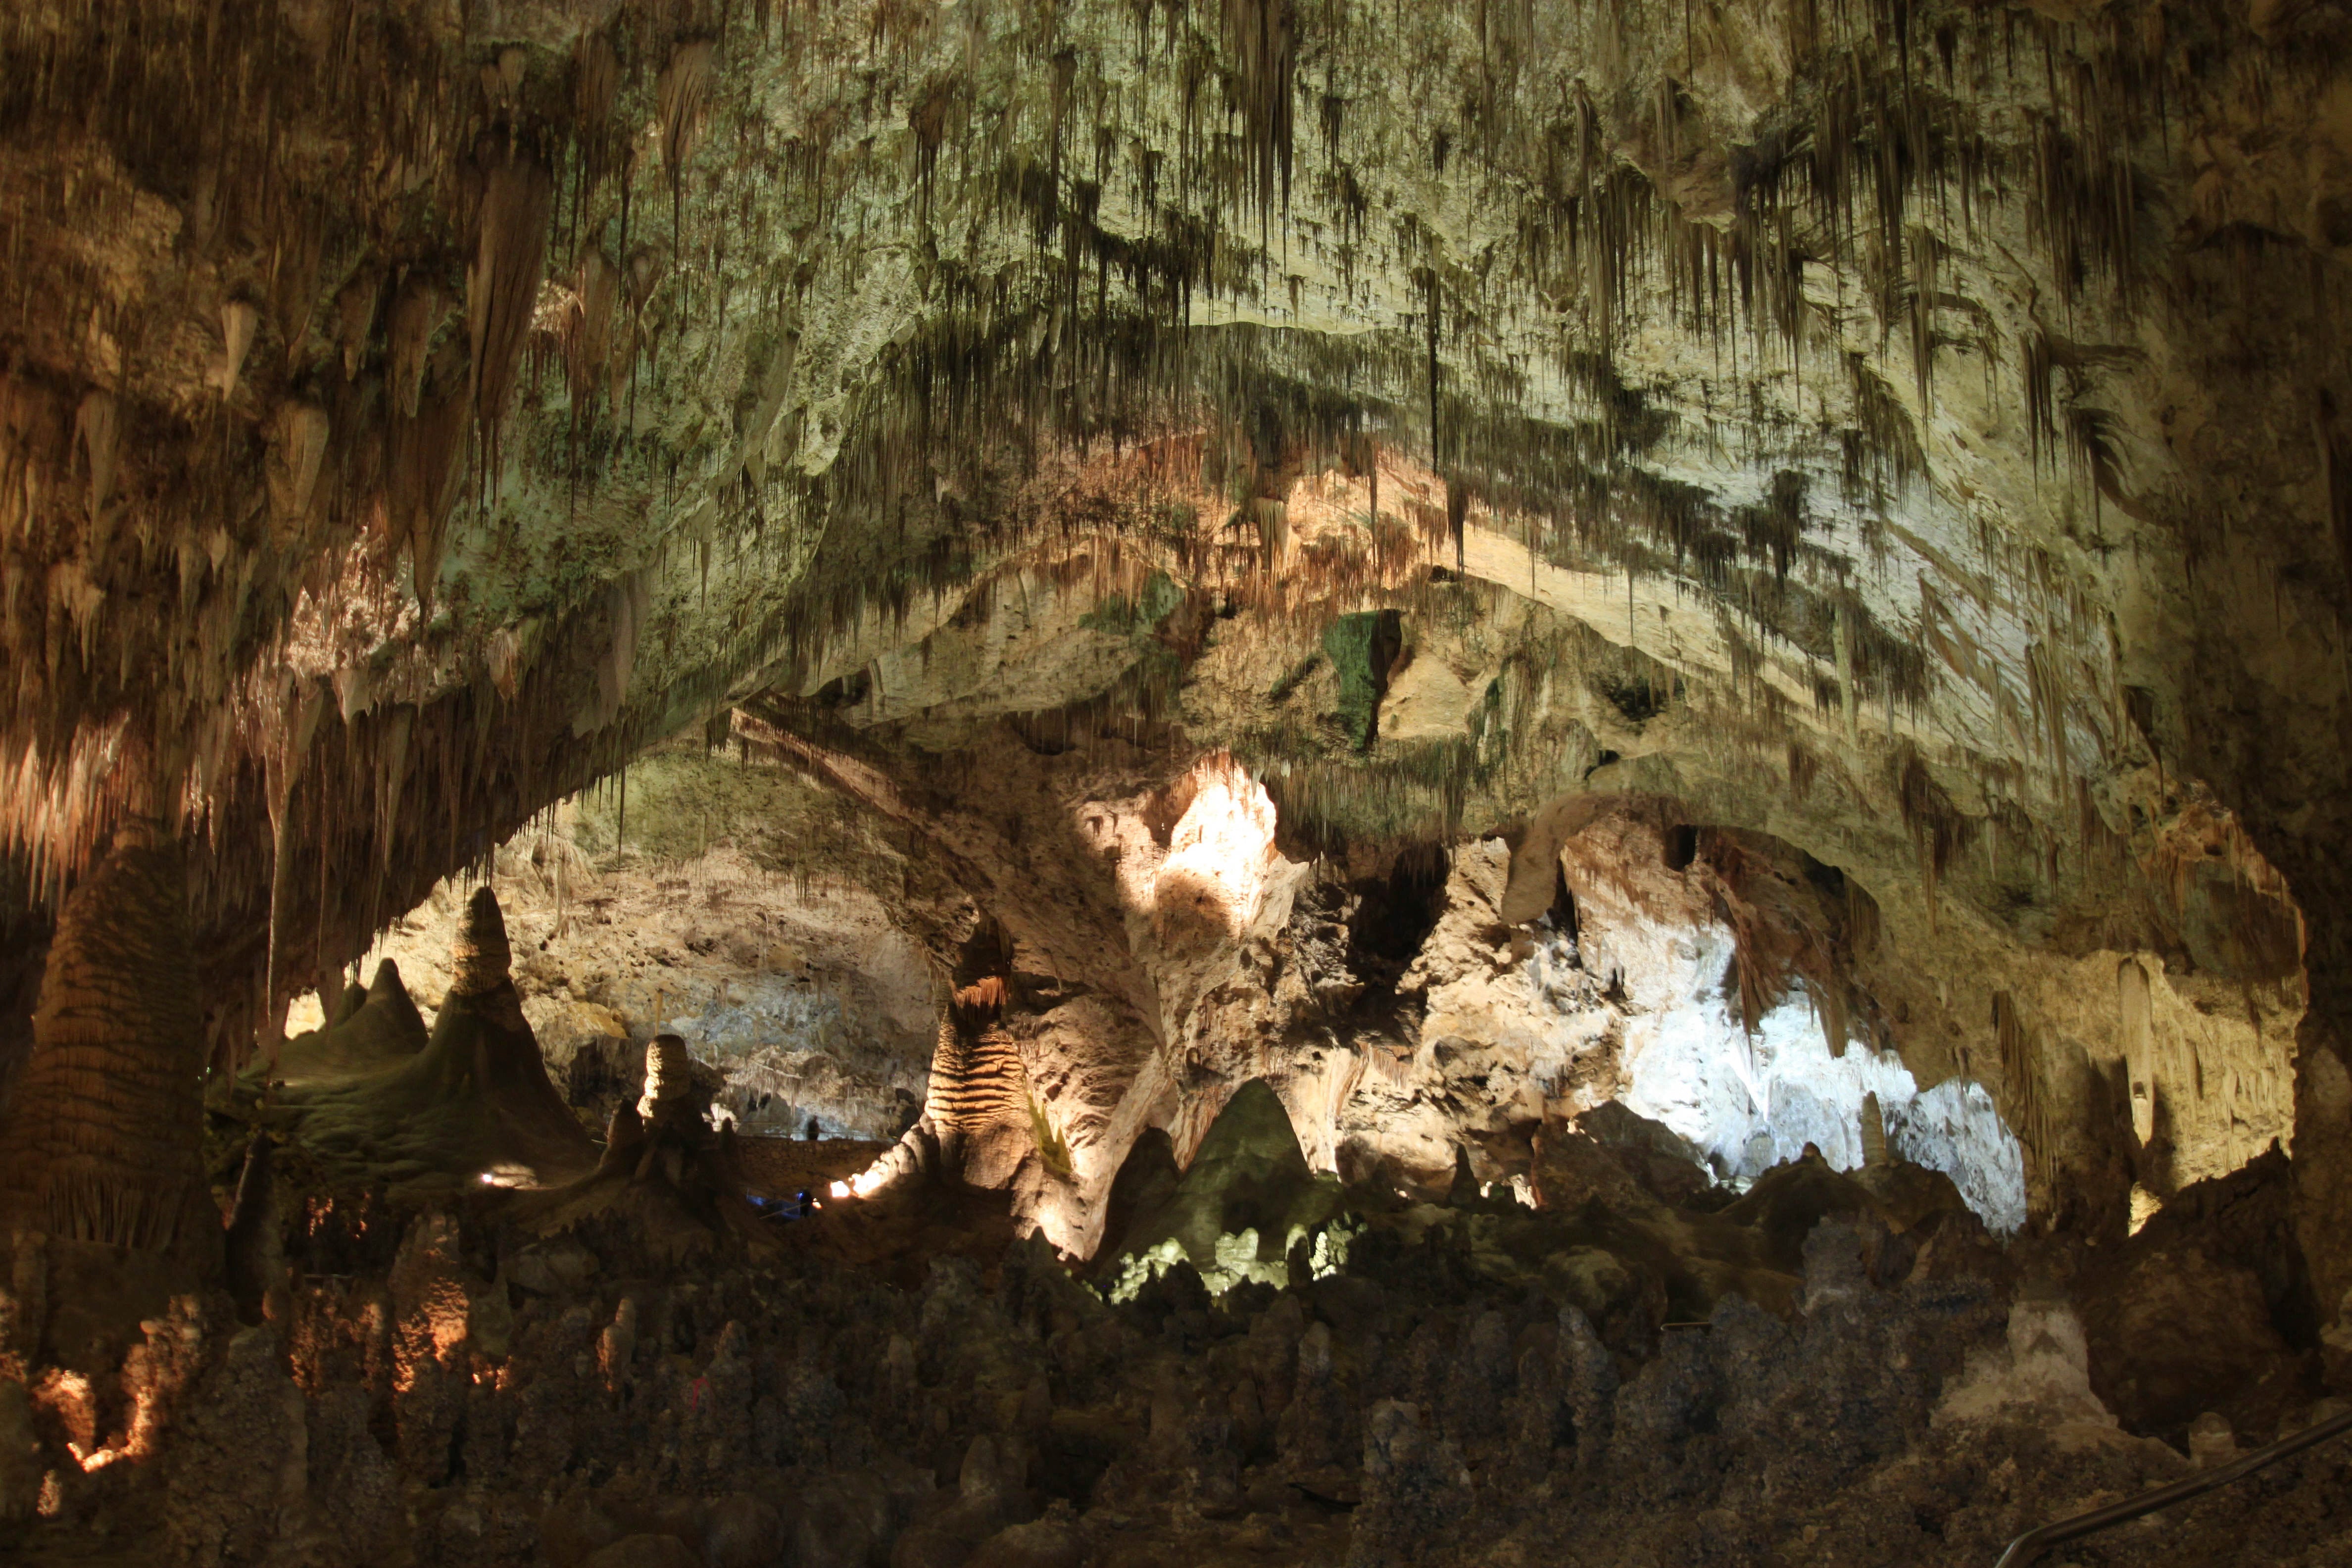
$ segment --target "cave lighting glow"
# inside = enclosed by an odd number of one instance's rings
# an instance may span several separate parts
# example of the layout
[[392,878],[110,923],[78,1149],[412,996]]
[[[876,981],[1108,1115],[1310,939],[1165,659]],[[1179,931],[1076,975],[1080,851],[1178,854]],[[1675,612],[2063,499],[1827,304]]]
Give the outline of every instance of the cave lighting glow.
[[1832,1054],[1815,1011],[1800,990],[1761,1017],[1752,1037],[1720,996],[1695,994],[1678,998],[1629,1042],[1631,1087],[1623,1098],[1628,1108],[1662,1122],[1696,1146],[1716,1176],[1741,1186],[1812,1144],[1833,1169],[1853,1170],[1864,1163],[1862,1121],[1865,1096],[1876,1094],[1892,1153],[1949,1176],[1969,1205],[1998,1234],[2013,1234],[2027,1218],[2022,1147],[1980,1085],[1952,1079],[1922,1090],[1900,1057],[1857,1043]]
[[[1192,770],[1192,796],[1171,830],[1165,857],[1120,856],[1117,873],[1123,900],[1129,909],[1160,921],[1188,908],[1207,915],[1229,935],[1238,935],[1255,920],[1266,898],[1270,876],[1281,858],[1275,846],[1276,812],[1263,785],[1228,754],[1220,752],[1202,759]],[[1120,837],[1113,816],[1090,807],[1080,815],[1081,832],[1098,847],[1116,851]]]

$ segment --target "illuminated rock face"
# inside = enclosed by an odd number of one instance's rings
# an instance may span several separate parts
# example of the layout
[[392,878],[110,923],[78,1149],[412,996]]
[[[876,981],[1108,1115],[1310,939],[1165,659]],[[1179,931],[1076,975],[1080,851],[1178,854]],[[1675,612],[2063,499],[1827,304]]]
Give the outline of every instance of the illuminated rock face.
[[[619,0],[308,4],[25,0],[0,29],[0,1113],[59,1127],[139,1088],[66,1082],[34,1010],[50,937],[68,981],[119,822],[150,818],[186,850],[187,882],[113,933],[188,970],[165,1032],[224,1076],[277,1053],[283,1008],[381,947],[420,997],[489,995],[507,1037],[535,1033],[577,1109],[610,1112],[659,1033],[724,1079],[716,1110],[742,1129],[896,1137],[926,1109],[952,957],[989,921],[1013,946],[987,1077],[1007,1086],[973,1169],[1056,1247],[1094,1249],[1123,1163],[1150,1136],[1187,1161],[1244,1082],[1280,1101],[1308,1169],[1420,1201],[1578,1170],[1564,1131],[1618,1103],[1664,1125],[1646,1153],[1741,1184],[1818,1151],[1845,1173],[1888,1155],[1938,1168],[1994,1228],[2145,1246],[2309,1356],[2352,1331],[2346,595],[2352,498],[2343,22],[2326,7],[2058,7],[1291,4],[877,6]],[[1408,1557],[1454,1518],[1471,1434],[1409,1420],[1454,1396],[1428,1379],[1387,1389],[1297,1451],[1378,1454],[1364,1508]],[[1213,1434],[1248,1403],[1155,1416],[1160,1461],[1212,1515],[1232,1504]],[[2088,1322],[2094,1359],[2167,1314],[2164,1267],[2136,1252]],[[2264,1193],[2261,1245],[2168,1238],[2165,1219],[2241,1180]],[[488,868],[510,915],[508,958],[452,954],[466,873]],[[371,1037],[289,1043],[287,1089],[344,1047],[392,1067],[415,1051],[388,992]],[[1681,1352],[1626,1407],[1640,1430],[1724,1368]],[[187,1186],[198,1127],[183,1073],[158,1169]],[[2129,1395],[2170,1415],[2191,1339]],[[239,1399],[281,1394],[248,1342]]]
[[[616,789],[581,798],[498,847],[489,868],[517,947],[514,983],[560,1089],[599,1125],[623,1098],[638,1099],[646,1044],[670,1033],[726,1082],[716,1101],[719,1114],[745,1132],[800,1134],[814,1118],[828,1136],[895,1137],[919,1109],[936,1017],[929,964],[912,937],[894,926],[881,896],[852,877],[880,882],[888,857],[835,821],[836,806],[780,770],[706,754],[698,744],[648,754],[629,770],[629,805],[621,812]],[[447,985],[467,891],[454,878],[393,924],[364,963],[391,957],[425,998]]]
[[[728,701],[775,690],[889,746],[952,754],[996,715],[1023,714],[1034,743],[1174,720],[1266,777],[1288,841],[1503,824],[1575,787],[1674,795],[1703,823],[1775,832],[1895,900],[1968,907],[2031,947],[2253,982],[2263,1047],[2148,1035],[2140,1143],[2189,1176],[2244,1159],[2299,1113],[2320,1147],[2352,1146],[2331,1073],[2341,670],[2304,652],[2336,618],[2348,388],[2334,353],[2345,161],[2321,17],[2177,25],[1773,6],[1693,21],[1675,9],[1255,7],[1139,17],[1110,3],[969,16],[709,5],[380,6],[347,28],[265,8],[231,27],[190,0],[116,37],[65,5],[17,6],[5,34],[13,342],[4,402],[11,686],[0,721],[7,835],[47,888],[79,876],[123,809],[176,814],[213,848],[194,864],[216,1055],[532,812]],[[2062,1079],[2116,1053],[2021,993],[1942,1005]],[[2005,1100],[1990,1052],[1923,1028],[1902,1047],[1921,1082],[1963,1072]],[[2286,900],[2317,911],[2311,1048],[2291,1052],[2303,932]],[[2166,836],[2200,810],[2227,840],[2221,865],[2189,870]],[[248,116],[192,82],[267,82],[270,112]],[[265,917],[275,935],[257,958],[230,941]],[[2159,910],[2112,868],[2155,869]]]

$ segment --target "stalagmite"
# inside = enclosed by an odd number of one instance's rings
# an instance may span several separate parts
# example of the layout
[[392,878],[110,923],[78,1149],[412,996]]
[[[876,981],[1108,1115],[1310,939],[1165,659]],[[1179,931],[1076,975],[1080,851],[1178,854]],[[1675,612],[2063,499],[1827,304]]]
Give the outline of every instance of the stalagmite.
[[646,1047],[644,1091],[636,1108],[641,1121],[649,1123],[699,1118],[692,1061],[683,1039],[672,1034],[658,1035]]
[[396,1066],[425,1049],[429,1033],[404,984],[395,960],[382,958],[369,985],[350,984],[320,1029],[289,1040],[275,1067],[264,1068],[269,1079],[302,1089],[324,1079],[357,1077]]
[[946,1166],[980,1186],[1001,1184],[1008,1163],[1016,1163],[1029,1152],[1034,1138],[1025,1079],[1016,1050],[1002,1030],[989,1027],[993,1016],[984,996],[988,982],[959,993],[949,1019],[941,1023],[931,1070],[926,1113]]
[[2143,1146],[2155,1135],[2156,1089],[2152,1010],[2148,975],[2138,958],[2126,958],[2119,962],[2116,972],[2118,1038],[2126,1068],[2133,1134]]
[[502,1182],[559,1180],[594,1165],[593,1145],[550,1083],[541,1047],[522,1011],[511,973],[511,951],[497,899],[486,885],[470,897],[450,958],[452,978],[426,1042],[412,1055],[384,1049],[381,1038],[357,1058],[335,1062],[325,1052],[304,1083],[289,1085],[269,1122],[347,1179],[393,1181],[426,1194]]
[[1875,1091],[1864,1096],[1860,1129],[1864,1167],[1883,1170],[1891,1164],[1884,1121],[1878,1098]]
[[68,897],[59,917],[33,1019],[33,1049],[8,1101],[0,1150],[0,1188],[13,1215],[55,1236],[147,1250],[173,1249],[199,1262],[218,1246],[218,1226],[200,1163],[202,1048],[188,931],[184,848],[155,826],[134,822],[119,829],[105,858]]

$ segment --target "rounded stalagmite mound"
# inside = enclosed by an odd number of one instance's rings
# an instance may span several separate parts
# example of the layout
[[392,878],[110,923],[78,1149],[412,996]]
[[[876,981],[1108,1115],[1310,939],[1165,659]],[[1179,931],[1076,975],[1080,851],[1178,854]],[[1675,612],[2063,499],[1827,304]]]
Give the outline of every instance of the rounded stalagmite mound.
[[383,1182],[420,1193],[470,1184],[539,1185],[561,1183],[595,1166],[597,1148],[553,1087],[509,971],[510,951],[495,894],[486,886],[473,895],[458,952],[457,973],[422,1050],[377,1071],[289,1089],[275,1114],[288,1135],[312,1152],[338,1178]]
[[711,1095],[709,1072],[694,1062],[682,1037],[665,1033],[647,1044],[641,1099],[619,1107],[611,1119],[605,1148],[594,1170],[563,1185],[526,1195],[515,1213],[520,1223],[542,1234],[573,1233],[593,1239],[601,1256],[631,1259],[643,1268],[672,1267],[717,1252],[768,1249],[775,1245],[750,1204],[732,1132],[714,1131],[707,1119]]
[[[379,962],[373,982],[363,990],[354,985],[339,999],[334,1016],[325,1026],[293,1037],[285,1043],[273,1080],[292,1089],[367,1075],[398,1066],[424,1051],[430,1035],[404,984],[395,961],[387,957]],[[247,1078],[257,1078],[265,1069],[257,1063]]]

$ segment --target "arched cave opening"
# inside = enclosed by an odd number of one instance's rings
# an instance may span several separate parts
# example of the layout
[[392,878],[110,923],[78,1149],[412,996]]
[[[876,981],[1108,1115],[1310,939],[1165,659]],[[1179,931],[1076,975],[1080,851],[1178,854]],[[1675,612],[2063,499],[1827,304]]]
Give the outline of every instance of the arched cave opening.
[[[659,1035],[681,1041],[710,1126],[731,1131],[761,1186],[820,1186],[862,1168],[915,1122],[924,1104],[940,984],[929,960],[869,891],[849,881],[814,879],[788,858],[796,837],[826,832],[833,805],[772,764],[716,754],[697,740],[652,748],[607,787],[561,802],[391,923],[353,965],[289,1008],[286,1055],[297,1063],[332,1047],[320,1029],[361,1003],[368,983],[400,987],[429,1030],[459,958],[471,896],[485,887],[498,899],[513,951],[512,983],[555,1091],[592,1134],[601,1135],[616,1109],[642,1099],[648,1045]],[[823,1152],[774,1149],[783,1142],[828,1143]]]

